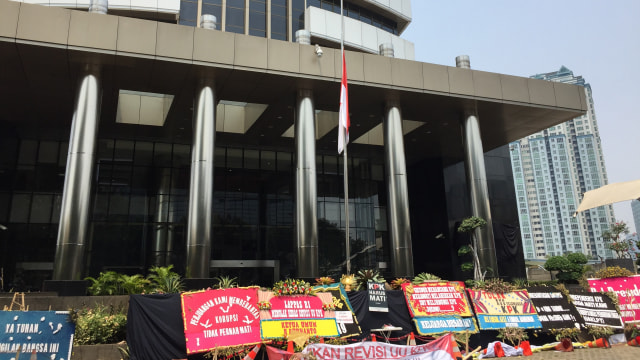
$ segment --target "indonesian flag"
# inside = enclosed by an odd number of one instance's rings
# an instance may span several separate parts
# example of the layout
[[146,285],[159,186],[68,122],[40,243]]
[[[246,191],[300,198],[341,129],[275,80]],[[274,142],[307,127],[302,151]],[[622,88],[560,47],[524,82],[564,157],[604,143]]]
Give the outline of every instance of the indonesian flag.
[[[341,86],[340,99],[339,120],[338,133],[339,131],[338,146],[338,153],[341,154],[349,140],[349,131],[350,123],[348,105],[347,75],[346,70],[346,66],[344,52],[342,52],[342,73]],[[346,141],[345,138],[345,133],[346,135]]]

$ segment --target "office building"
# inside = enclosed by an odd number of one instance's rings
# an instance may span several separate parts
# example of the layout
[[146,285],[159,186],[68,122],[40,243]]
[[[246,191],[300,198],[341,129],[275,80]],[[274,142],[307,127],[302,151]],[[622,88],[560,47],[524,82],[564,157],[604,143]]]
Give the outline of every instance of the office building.
[[[8,229],[0,232],[1,260],[8,283],[37,287],[46,280],[52,289],[108,270],[144,274],[150,265],[172,265],[188,279],[206,279],[220,274],[240,277],[241,284],[271,285],[274,278],[337,275],[346,270],[343,156],[337,154],[337,117],[341,72],[336,1],[131,1],[90,6],[76,2],[64,8],[0,0],[0,223]],[[587,104],[579,86],[471,70],[465,56],[448,66],[413,61],[413,45],[398,37],[411,21],[409,1],[345,1],[348,11],[345,59],[348,70],[351,126],[348,153],[348,211],[352,272],[373,267],[390,279],[426,271],[452,279],[459,269],[457,222],[475,214],[490,221],[479,235],[483,265],[504,276],[521,276],[522,254],[514,235],[517,222],[507,143],[584,113]],[[297,43],[294,30],[304,26]]]
[[575,211],[582,199],[584,192],[598,188],[608,183],[591,88],[582,76],[575,76],[571,70],[563,66],[558,71],[536,75],[531,78],[567,84],[574,84],[580,86],[585,95],[587,108],[586,113],[571,120],[537,132],[525,138],[510,143],[513,173],[518,200],[518,209],[525,259],[543,259],[548,256],[562,255],[569,252],[581,252],[593,258],[610,258],[614,255],[601,238],[601,233],[609,228],[615,221],[611,205],[591,209],[574,216]]

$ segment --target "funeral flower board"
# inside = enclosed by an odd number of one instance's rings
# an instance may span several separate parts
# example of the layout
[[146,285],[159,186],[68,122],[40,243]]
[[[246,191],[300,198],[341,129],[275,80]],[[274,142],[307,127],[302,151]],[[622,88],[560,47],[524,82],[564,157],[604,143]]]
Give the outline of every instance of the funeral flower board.
[[584,324],[584,320],[575,307],[573,306],[562,292],[553,287],[543,286],[531,286],[526,288],[533,303],[537,311],[541,323],[544,330],[571,328]]
[[468,331],[471,333],[478,333],[478,328],[475,319],[471,317],[450,316],[440,316],[418,317],[413,319],[415,325],[418,333],[421,335],[426,335],[437,334],[445,332],[464,332]]
[[516,290],[504,293],[494,293],[481,290],[467,290],[471,299],[479,323],[480,329],[498,329],[508,327],[517,327],[529,329],[533,329],[542,328],[537,312],[526,290]]
[[620,315],[616,309],[615,305],[607,295],[599,293],[592,293],[576,289],[570,289],[569,292],[573,304],[584,319],[585,325],[596,326],[609,326],[613,328],[622,329],[623,327],[622,321]]
[[257,343],[261,341],[260,334],[260,323],[257,294],[257,288],[232,288],[182,293],[181,295],[182,311],[187,351],[188,354],[207,351],[217,347],[223,347]]
[[623,322],[637,321],[640,320],[640,276],[631,276],[627,277],[621,277],[597,279],[588,279],[591,292],[614,292],[617,296],[621,315]]
[[456,281],[448,281],[446,282],[433,282],[416,285],[408,283],[403,284],[402,287],[409,310],[413,317],[444,315],[471,316],[473,315],[464,292],[465,288],[464,283]]
[[338,283],[328,285],[323,285],[315,286],[313,289],[319,297],[324,293],[330,294],[331,298],[331,302],[330,306],[332,310],[327,312],[330,316],[335,317],[340,337],[347,337],[356,336],[361,334],[361,329],[359,325],[350,302],[343,286]]

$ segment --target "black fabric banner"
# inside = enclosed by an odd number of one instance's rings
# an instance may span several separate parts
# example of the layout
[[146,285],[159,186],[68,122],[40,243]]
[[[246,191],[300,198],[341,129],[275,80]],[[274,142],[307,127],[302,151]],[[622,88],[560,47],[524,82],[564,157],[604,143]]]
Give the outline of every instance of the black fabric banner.
[[531,286],[526,288],[530,298],[537,311],[539,318],[544,330],[567,328],[573,328],[577,325],[584,324],[584,320],[575,307],[571,305],[565,295],[561,292],[553,287],[541,286]]
[[182,359],[187,358],[183,322],[181,314],[180,294],[159,294],[157,295],[131,295],[129,299],[129,306],[127,318],[127,343],[129,347],[131,360],[165,359]]
[[[130,348],[130,360],[167,359],[187,359],[183,320],[181,312],[180,294],[162,294],[160,295],[130,295],[127,328],[127,343]],[[403,331],[395,331],[391,333],[391,337],[398,337],[415,331],[411,319],[402,290],[386,291],[389,312],[369,312],[368,291],[348,292],[348,297],[362,331],[362,337],[368,337],[371,333],[370,329],[382,328],[385,324],[403,328]],[[187,357],[191,360],[205,359],[203,354],[192,354]]]
[[583,291],[579,289],[570,289],[569,291],[573,304],[582,316],[586,325],[603,326],[608,326],[619,329],[623,329],[623,326],[620,315],[611,299],[606,295],[598,293],[594,293]]
[[404,295],[401,290],[390,290],[386,292],[389,312],[370,312],[368,308],[368,291],[354,291],[348,292],[348,296],[362,330],[362,336],[367,338],[371,333],[371,329],[376,329],[381,328],[385,325],[392,325],[396,327],[401,327],[403,331],[395,331],[391,333],[391,337],[398,337],[415,331],[411,319]]

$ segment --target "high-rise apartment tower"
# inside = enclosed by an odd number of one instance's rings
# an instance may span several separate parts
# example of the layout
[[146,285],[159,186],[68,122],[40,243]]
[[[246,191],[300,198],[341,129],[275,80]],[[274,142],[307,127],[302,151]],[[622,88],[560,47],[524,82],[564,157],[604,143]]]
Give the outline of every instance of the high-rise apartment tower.
[[610,258],[615,255],[608,249],[600,235],[615,221],[612,206],[604,206],[585,211],[574,217],[575,211],[583,197],[584,192],[598,188],[608,183],[600,138],[598,130],[591,87],[582,76],[575,76],[571,70],[563,66],[558,71],[535,75],[532,78],[583,86],[586,97],[587,112],[583,115],[510,143],[512,166],[518,201],[518,207],[525,259],[543,259],[547,256],[561,255],[568,252],[581,252],[594,258]]

